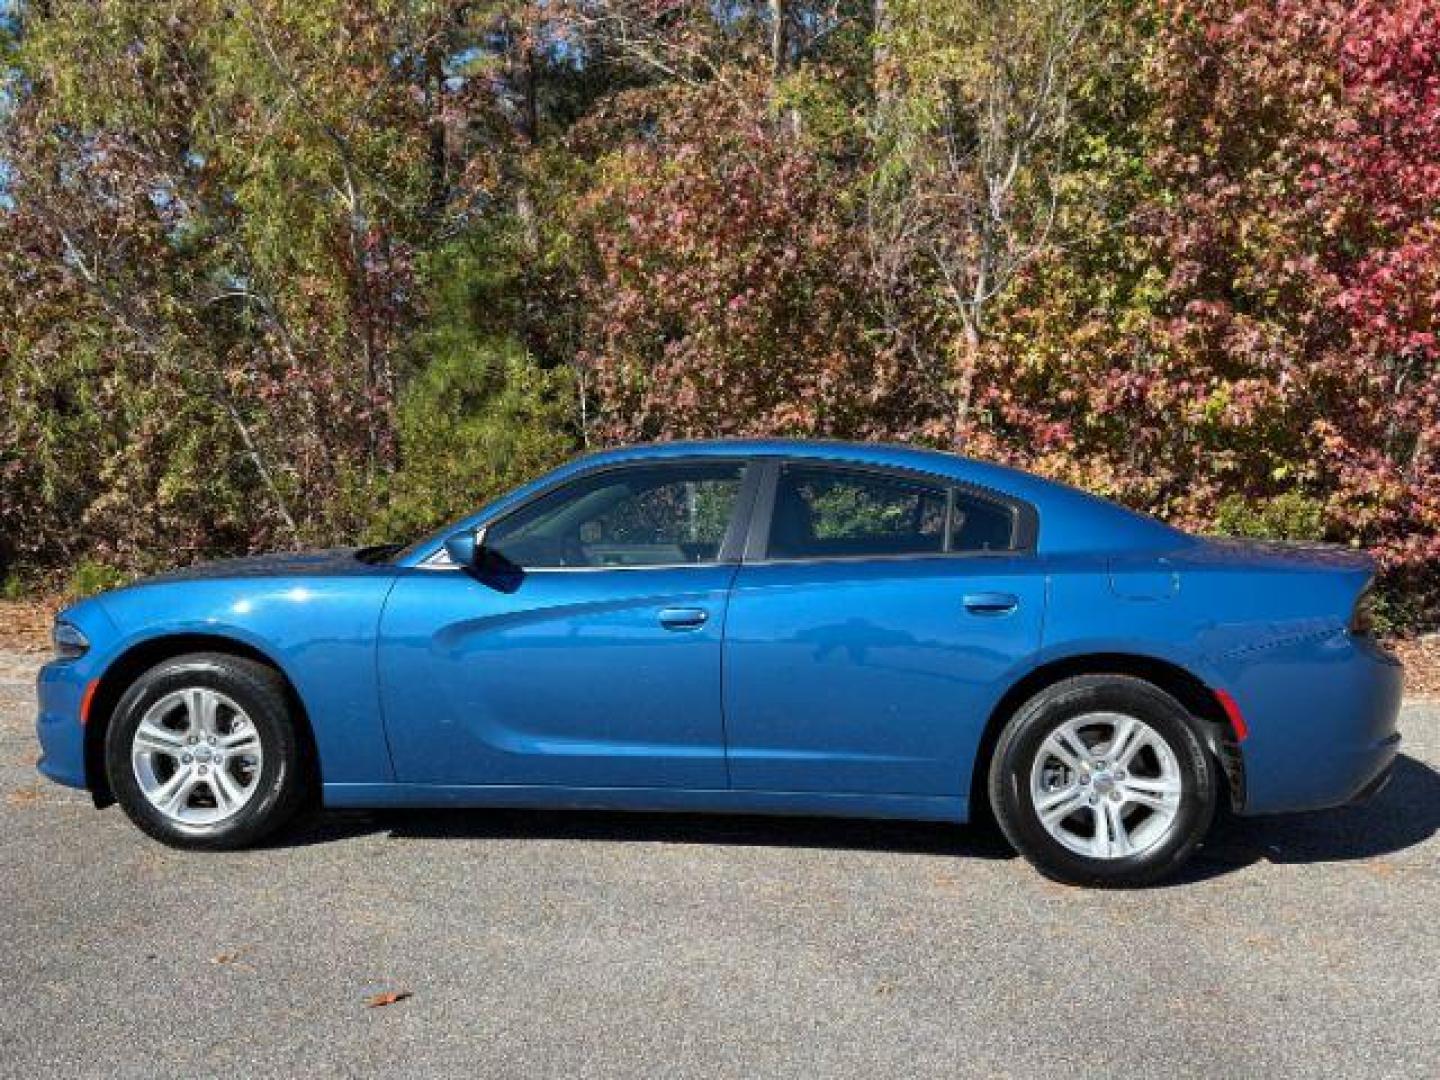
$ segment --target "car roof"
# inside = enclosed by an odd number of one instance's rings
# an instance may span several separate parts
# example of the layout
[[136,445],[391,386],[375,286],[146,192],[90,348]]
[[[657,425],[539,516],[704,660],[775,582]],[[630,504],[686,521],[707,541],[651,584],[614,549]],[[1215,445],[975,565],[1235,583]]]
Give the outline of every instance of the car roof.
[[763,439],[726,438],[706,440],[685,440],[629,445],[600,451],[579,459],[575,464],[583,467],[637,460],[685,457],[775,457],[802,458],[900,468],[932,473],[970,483],[1020,493],[1019,489],[1035,484],[1051,487],[1050,482],[1020,470],[934,449],[903,444],[816,439],[767,438]]

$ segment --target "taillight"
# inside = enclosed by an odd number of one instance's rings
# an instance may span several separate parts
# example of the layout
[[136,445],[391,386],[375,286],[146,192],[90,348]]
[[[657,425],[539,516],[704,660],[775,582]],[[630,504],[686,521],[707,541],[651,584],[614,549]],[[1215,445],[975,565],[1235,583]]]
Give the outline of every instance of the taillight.
[[1376,627],[1375,599],[1372,585],[1368,584],[1356,600],[1350,619],[1349,631],[1352,636],[1363,637],[1373,637]]

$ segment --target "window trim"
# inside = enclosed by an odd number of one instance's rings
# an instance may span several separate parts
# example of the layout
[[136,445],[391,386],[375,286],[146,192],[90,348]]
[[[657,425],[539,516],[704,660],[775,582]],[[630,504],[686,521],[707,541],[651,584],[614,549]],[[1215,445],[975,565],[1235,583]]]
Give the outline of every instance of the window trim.
[[[1038,515],[1032,504],[988,487],[941,474],[906,467],[840,459],[799,456],[767,458],[750,518],[743,559],[745,565],[882,562],[960,559],[988,559],[1034,555],[1038,536]],[[942,489],[946,498],[945,544],[948,549],[956,493],[962,493],[1010,512],[1013,518],[1011,546],[1000,550],[918,552],[891,554],[872,554],[772,556],[767,553],[780,473],[788,467],[856,474],[864,474]]]
[[[656,459],[635,459],[598,465],[568,475],[532,493],[521,501],[478,523],[474,529],[481,539],[491,528],[567,487],[588,481],[603,474],[702,465],[719,466],[737,466],[740,470],[740,483],[731,517],[715,559],[702,562],[585,566],[523,566],[523,572],[565,573],[626,572],[653,570],[699,569],[739,565],[760,481],[763,463],[757,459],[739,456],[690,455],[683,457]],[[416,568],[428,570],[463,570],[449,561],[442,541],[437,549],[418,564]]]

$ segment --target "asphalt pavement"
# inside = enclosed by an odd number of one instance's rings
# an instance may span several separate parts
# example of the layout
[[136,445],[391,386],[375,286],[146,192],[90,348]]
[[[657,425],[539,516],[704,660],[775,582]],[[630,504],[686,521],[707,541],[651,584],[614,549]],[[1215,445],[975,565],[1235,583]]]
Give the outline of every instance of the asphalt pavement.
[[[1223,825],[1182,882],[1134,893],[1091,892],[1048,884],[985,831],[930,825],[803,819],[490,811],[325,815],[259,851],[213,855],[177,853],[141,836],[116,809],[96,813],[85,795],[49,784],[34,774],[33,658],[0,653],[0,1076],[445,1075],[540,1077],[1094,1075],[1159,1076],[1437,1076],[1440,1062],[1440,702],[1407,704],[1405,753],[1391,787],[1363,808]],[[376,995],[406,995],[392,1004],[369,1007]]]

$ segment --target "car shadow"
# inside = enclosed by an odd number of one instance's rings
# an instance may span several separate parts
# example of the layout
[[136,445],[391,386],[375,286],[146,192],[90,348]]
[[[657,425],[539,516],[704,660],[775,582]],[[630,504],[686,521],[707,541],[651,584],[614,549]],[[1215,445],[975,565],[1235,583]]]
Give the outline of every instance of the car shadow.
[[[993,825],[981,823],[960,827],[943,823],[835,818],[683,813],[644,813],[586,810],[501,809],[347,810],[318,813],[273,839],[270,846],[281,848],[320,844],[380,833],[398,840],[558,840],[779,847],[832,850],[877,851],[997,860],[1016,857]],[[1215,878],[1259,863],[1294,864],[1364,860],[1401,852],[1429,840],[1440,828],[1440,773],[1403,753],[1397,760],[1392,782],[1367,803],[1320,812],[1257,818],[1221,816],[1203,848],[1180,874],[1162,883],[1162,887]]]
[[1440,773],[1413,757],[1403,754],[1397,758],[1392,779],[1385,789],[1362,804],[1311,813],[1250,818],[1222,815],[1204,847],[1181,874],[1165,884],[1178,884],[1215,877],[1262,862],[1281,865],[1368,860],[1405,851],[1431,839],[1440,828]]
[[304,846],[381,833],[398,840],[557,840],[771,847],[894,852],[964,858],[1009,859],[1016,856],[995,829],[982,826],[958,827],[948,823],[819,817],[743,815],[739,814],[529,809],[443,809],[327,811],[286,831],[271,842],[274,847]]

